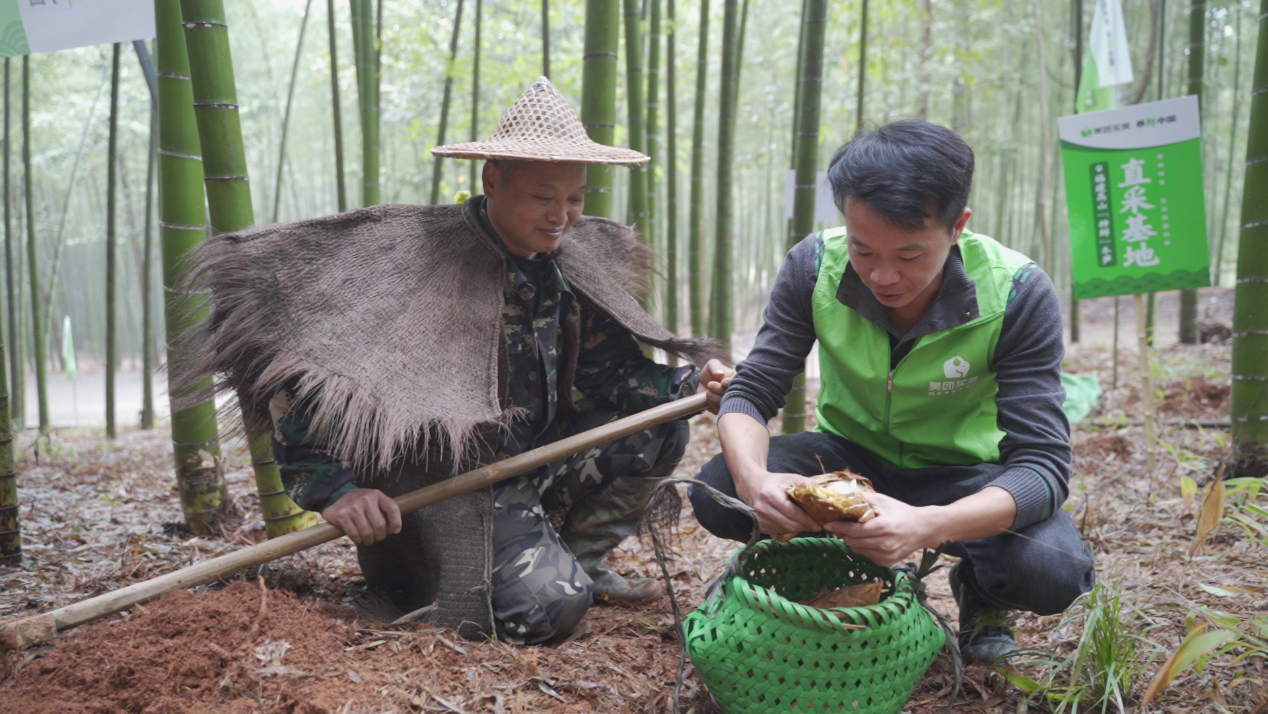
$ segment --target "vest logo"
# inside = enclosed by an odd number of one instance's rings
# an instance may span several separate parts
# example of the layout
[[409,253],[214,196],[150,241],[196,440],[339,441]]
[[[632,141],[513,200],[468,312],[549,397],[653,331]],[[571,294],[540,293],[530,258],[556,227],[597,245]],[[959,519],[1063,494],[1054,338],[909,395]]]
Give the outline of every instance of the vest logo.
[[944,364],[944,374],[947,379],[958,379],[967,376],[972,364],[957,355],[948,360]]
[[933,381],[929,383],[929,396],[942,395],[957,392],[977,382],[979,377],[972,377],[966,378],[971,368],[971,364],[961,356],[957,355],[944,362],[944,374],[948,381]]

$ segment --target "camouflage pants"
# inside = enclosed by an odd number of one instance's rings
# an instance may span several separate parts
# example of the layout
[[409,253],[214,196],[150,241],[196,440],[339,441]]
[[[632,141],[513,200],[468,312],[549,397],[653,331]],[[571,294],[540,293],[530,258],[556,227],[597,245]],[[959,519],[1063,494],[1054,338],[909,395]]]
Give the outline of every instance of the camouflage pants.
[[[533,473],[494,485],[492,578],[494,615],[499,639],[518,644],[538,644],[570,633],[592,603],[592,580],[568,544],[602,555],[633,531],[647,506],[652,484],[671,473],[684,453],[689,434],[686,421],[671,421],[557,461]],[[626,416],[605,410],[594,410],[553,427],[547,441],[555,441]],[[562,535],[552,524],[547,514],[565,512]]]

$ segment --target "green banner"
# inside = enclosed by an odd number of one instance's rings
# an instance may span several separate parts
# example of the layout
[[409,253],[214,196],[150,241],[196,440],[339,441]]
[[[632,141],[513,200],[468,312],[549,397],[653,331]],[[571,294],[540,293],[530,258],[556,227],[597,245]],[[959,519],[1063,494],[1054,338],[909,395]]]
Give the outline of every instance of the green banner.
[[101,44],[147,39],[155,36],[154,3],[150,0],[0,0],[0,57],[10,57]]
[[1059,118],[1069,220],[1075,295],[1076,299],[1204,287],[1210,284],[1210,258],[1207,244],[1200,129],[1197,97],[1191,96]]

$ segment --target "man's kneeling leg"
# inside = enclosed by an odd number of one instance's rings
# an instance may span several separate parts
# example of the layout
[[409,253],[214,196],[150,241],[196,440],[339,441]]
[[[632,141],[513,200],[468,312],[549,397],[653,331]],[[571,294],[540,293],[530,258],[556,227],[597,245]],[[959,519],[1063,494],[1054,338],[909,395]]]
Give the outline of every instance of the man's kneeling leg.
[[1067,513],[1060,508],[1052,517],[1012,533],[952,545],[948,551],[963,558],[950,573],[951,588],[960,607],[961,646],[979,659],[990,662],[1006,652],[1005,638],[1011,643],[1011,629],[1007,623],[993,620],[992,614],[1013,610],[1029,611],[1041,615],[1053,615],[1064,611],[1080,596],[1090,591],[1095,582],[1093,562]]
[[535,477],[529,476],[509,480],[494,486],[493,559],[492,583],[494,615],[499,639],[518,644],[539,644],[565,636],[576,627],[593,601],[592,582],[549,523],[542,509]]
[[674,421],[645,430],[565,460],[551,469],[555,481],[543,498],[549,511],[561,506],[568,508],[560,535],[594,582],[594,593],[599,599],[638,603],[659,596],[661,588],[655,579],[647,578],[628,581],[605,564],[606,555],[637,529],[647,512],[652,494],[663,478],[670,476],[684,453],[689,436],[689,427],[685,421]]

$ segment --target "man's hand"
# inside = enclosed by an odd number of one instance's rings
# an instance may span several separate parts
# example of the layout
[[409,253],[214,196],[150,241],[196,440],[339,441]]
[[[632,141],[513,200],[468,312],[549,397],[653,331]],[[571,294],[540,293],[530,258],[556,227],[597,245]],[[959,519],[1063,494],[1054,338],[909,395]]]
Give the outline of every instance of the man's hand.
[[401,531],[402,523],[400,510],[395,502],[380,490],[357,488],[344,495],[322,512],[323,518],[328,522],[340,527],[356,545],[368,545],[383,540],[390,534],[396,534]]
[[752,479],[735,479],[737,494],[741,500],[753,507],[757,515],[760,531],[765,534],[774,535],[807,531],[819,531],[823,528],[787,495],[787,488],[809,482],[810,478],[788,473],[767,473]]
[[697,393],[707,393],[708,411],[714,415],[718,413],[723,395],[737,371],[716,359],[711,359],[704,366],[700,372]]
[[863,493],[866,499],[878,516],[865,523],[842,521],[827,524],[823,527],[827,532],[841,537],[852,550],[870,559],[881,567],[888,567],[900,561],[921,548],[936,548],[941,542],[932,526],[938,521],[924,508],[914,507],[880,493]]
[[1018,510],[1012,494],[1001,487],[989,486],[980,491],[945,506],[915,507],[879,493],[863,494],[878,516],[866,523],[838,522],[825,525],[825,530],[842,538],[850,548],[886,568],[922,548],[934,549],[946,542],[961,542],[995,536],[1012,528]]

